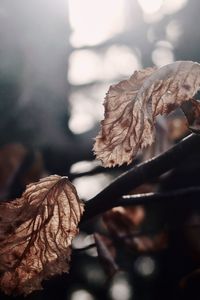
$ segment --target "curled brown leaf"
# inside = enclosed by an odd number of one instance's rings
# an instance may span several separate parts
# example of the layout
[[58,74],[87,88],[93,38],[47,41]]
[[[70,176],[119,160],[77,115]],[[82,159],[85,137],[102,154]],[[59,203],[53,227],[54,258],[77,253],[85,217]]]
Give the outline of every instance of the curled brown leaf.
[[150,237],[146,236],[142,236],[134,237],[133,242],[133,248],[139,252],[153,252],[162,250],[168,247],[168,237],[166,233],[162,232],[159,233]]
[[166,248],[168,243],[168,235],[164,232],[157,233],[149,236],[144,234],[137,234],[137,229],[138,227],[144,219],[144,211],[142,207],[138,206],[139,207],[131,207],[127,208],[119,207],[113,209],[107,212],[103,215],[103,220],[109,232],[116,240],[120,240],[129,250],[133,250],[139,252],[159,251]]
[[142,206],[138,206],[136,207],[117,207],[110,210],[103,214],[103,220],[108,230],[111,234],[113,236],[120,239],[135,234],[137,228],[143,221],[145,217],[145,212]]
[[78,198],[75,188],[66,177],[62,177],[54,175],[40,180],[39,182],[28,185],[21,198],[0,205],[0,285],[3,291],[7,294],[28,294],[33,291],[41,288],[41,281],[53,275],[68,271],[71,251],[71,243],[73,238],[78,232],[77,226],[83,211],[83,205]]
[[189,100],[198,91],[200,84],[200,64],[189,61],[179,61],[160,68],[161,69],[149,68],[135,72],[130,78],[110,87],[104,102],[105,110],[105,117],[101,124],[101,129],[94,146],[94,151],[96,155],[102,162],[105,167],[111,167],[117,165],[121,165],[125,163],[129,164],[137,154],[138,150],[152,144],[154,140],[154,122],[157,115],[167,114],[179,106],[185,101]]

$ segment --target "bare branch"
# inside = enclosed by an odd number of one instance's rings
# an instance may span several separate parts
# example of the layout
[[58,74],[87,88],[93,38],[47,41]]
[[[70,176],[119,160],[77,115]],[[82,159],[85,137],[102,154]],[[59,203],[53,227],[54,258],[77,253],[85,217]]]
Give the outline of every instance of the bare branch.
[[177,201],[183,201],[183,197],[188,199],[196,198],[193,200],[197,200],[199,203],[199,199],[194,197],[199,197],[200,195],[200,187],[188,187],[190,188],[180,189],[165,193],[153,193],[139,194],[123,196],[123,197],[115,202],[116,206],[124,206],[143,205],[147,205],[153,203],[157,203],[165,201],[166,203]]
[[153,179],[159,176],[176,167],[184,161],[187,156],[200,150],[200,135],[191,134],[180,142],[167,151],[154,158],[135,167],[126,172],[120,176],[98,194],[87,202],[85,208],[85,212],[82,219],[82,222],[86,221],[95,216],[113,207],[115,207],[117,202],[121,197],[140,185]]

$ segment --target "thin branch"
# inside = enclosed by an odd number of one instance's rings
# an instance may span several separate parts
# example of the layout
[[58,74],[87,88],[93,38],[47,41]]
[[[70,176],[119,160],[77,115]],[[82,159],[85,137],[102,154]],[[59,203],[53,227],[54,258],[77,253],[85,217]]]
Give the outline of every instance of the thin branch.
[[[107,236],[116,242],[114,243],[120,243],[124,240],[128,238],[128,239],[132,238],[147,236],[152,236],[161,233],[168,233],[168,234],[174,231],[186,229],[199,229],[200,225],[200,224],[192,224],[190,225],[184,225],[176,227],[169,226],[162,229],[160,228],[158,229],[138,230],[133,233],[127,234],[120,236],[115,236],[109,235]],[[88,245],[81,248],[73,248],[73,251],[78,253],[84,251],[91,249],[96,247],[96,243],[92,243]]]
[[[151,235],[157,233],[157,230],[153,230],[149,231],[137,231],[137,232],[122,236],[117,237],[115,236],[109,236],[114,240],[115,240],[116,243],[120,243],[124,240],[128,238],[133,238],[142,236]],[[73,248],[73,252],[77,253],[81,252],[86,251],[88,250],[96,247],[96,243],[92,243],[88,245],[80,248]]]
[[154,158],[135,167],[126,172],[113,181],[111,184],[90,200],[86,202],[84,215],[82,219],[82,222],[86,221],[97,215],[102,213],[111,208],[116,206],[116,202],[121,197],[142,184],[151,180],[176,167],[186,159],[190,155],[195,152],[199,152],[200,148],[200,135],[191,134],[167,151]]
[[162,202],[164,205],[164,202],[167,203],[178,201],[183,201],[183,198],[192,199],[193,199],[199,202],[200,191],[200,187],[188,187],[190,188],[186,188],[163,193],[153,193],[139,194],[123,196],[123,197],[119,199],[115,202],[115,206],[123,206],[144,205],[149,205],[147,204]]
[[[128,238],[133,238],[150,235],[154,235],[158,233],[158,230],[156,229],[150,229],[146,230],[135,230],[135,232],[133,233],[123,235],[119,236],[112,235],[108,234],[110,235],[104,233],[104,235],[113,240],[115,240],[116,244],[117,242],[120,243],[124,240]],[[80,252],[88,250],[92,248],[96,247],[96,243],[92,243],[88,245],[80,248],[73,248],[73,251],[78,252]],[[164,227],[163,232],[167,232],[166,227],[165,229]]]

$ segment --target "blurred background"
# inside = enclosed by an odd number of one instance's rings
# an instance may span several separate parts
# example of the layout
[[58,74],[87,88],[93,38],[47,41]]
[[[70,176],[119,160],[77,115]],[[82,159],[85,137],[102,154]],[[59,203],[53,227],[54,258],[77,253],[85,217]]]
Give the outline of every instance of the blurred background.
[[[103,99],[110,85],[127,78],[136,70],[154,65],[159,67],[177,60],[191,60],[200,62],[200,17],[200,2],[196,0],[54,0],[0,0],[0,7],[0,195],[1,201],[18,197],[28,183],[50,174],[68,175],[75,185],[81,198],[87,200],[107,185],[118,174],[126,168],[108,171],[102,169],[99,162],[95,161],[92,151],[93,140],[99,129],[99,122],[103,117]],[[129,264],[125,263],[125,270],[109,280],[98,260],[96,250],[93,248],[88,251],[74,254],[71,274],[46,284],[44,292],[35,293],[26,299],[59,299],[82,300],[105,299],[121,300],[138,299],[144,300],[159,299],[170,299],[179,299],[175,285],[184,274],[185,270],[175,278],[169,279],[174,270],[170,269],[163,274],[163,263],[175,260],[167,253],[154,255],[129,253]],[[167,148],[189,132],[181,115],[177,113],[172,116],[158,119],[158,134],[165,138],[155,146],[138,157],[136,162],[149,158]],[[80,248],[94,242],[91,232],[95,229],[105,231],[101,223],[89,227],[85,226],[74,244],[74,248]],[[160,182],[152,182],[137,192],[146,192],[161,188]],[[170,184],[174,184],[174,179],[162,185],[162,188],[170,189]],[[194,176],[197,185],[199,183],[198,176]],[[145,214],[142,207],[139,213]],[[134,226],[138,224],[134,219]],[[167,293],[171,287],[171,294]],[[180,260],[179,266],[184,262]],[[191,264],[188,270],[192,269]]]

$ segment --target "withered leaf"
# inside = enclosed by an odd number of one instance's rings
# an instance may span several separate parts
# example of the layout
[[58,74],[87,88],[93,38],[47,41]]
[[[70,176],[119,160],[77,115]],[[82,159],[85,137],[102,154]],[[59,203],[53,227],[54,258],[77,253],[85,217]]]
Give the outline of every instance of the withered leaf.
[[139,226],[145,218],[145,214],[144,210],[142,206],[138,206],[134,207],[117,207],[110,210],[103,214],[103,220],[106,226],[111,234],[120,238],[129,235],[134,234],[137,226]]
[[144,219],[144,212],[142,207],[125,208],[121,207],[117,207],[107,212],[103,215],[103,220],[108,230],[113,237],[114,238],[122,243],[129,249],[140,252],[158,251],[166,248],[168,241],[168,237],[165,232],[161,232],[153,235],[154,236],[149,236],[142,234],[138,234],[137,227]]
[[189,61],[178,61],[160,68],[161,69],[149,68],[135,72],[130,78],[110,87],[104,102],[105,110],[105,117],[101,124],[101,129],[94,146],[94,151],[98,159],[100,159],[105,167],[111,167],[117,165],[121,165],[125,163],[129,164],[140,149],[152,144],[155,138],[154,127],[155,117],[158,115],[167,114],[179,106],[185,101],[189,100],[198,91],[200,84],[200,64]]
[[150,237],[142,235],[144,236],[133,237],[133,248],[139,252],[150,252],[159,251],[164,249],[167,248],[168,244],[168,237],[166,233],[162,232]]
[[0,208],[0,284],[3,291],[7,294],[28,294],[35,290],[41,289],[41,281],[48,278],[53,275],[68,271],[71,251],[71,244],[73,237],[77,234],[78,230],[77,226],[83,211],[83,204],[78,198],[75,188],[66,177],[62,177],[55,175],[41,179],[39,182],[28,185],[22,197],[11,202],[1,203]]
[[128,208],[121,207],[117,207],[110,210],[103,214],[103,220],[111,236],[117,240],[119,240],[123,243],[129,248],[133,246],[135,247],[134,238],[134,236],[137,231],[138,226],[141,224],[144,219],[145,215],[145,213],[143,207],[139,206],[137,207],[126,207]]

